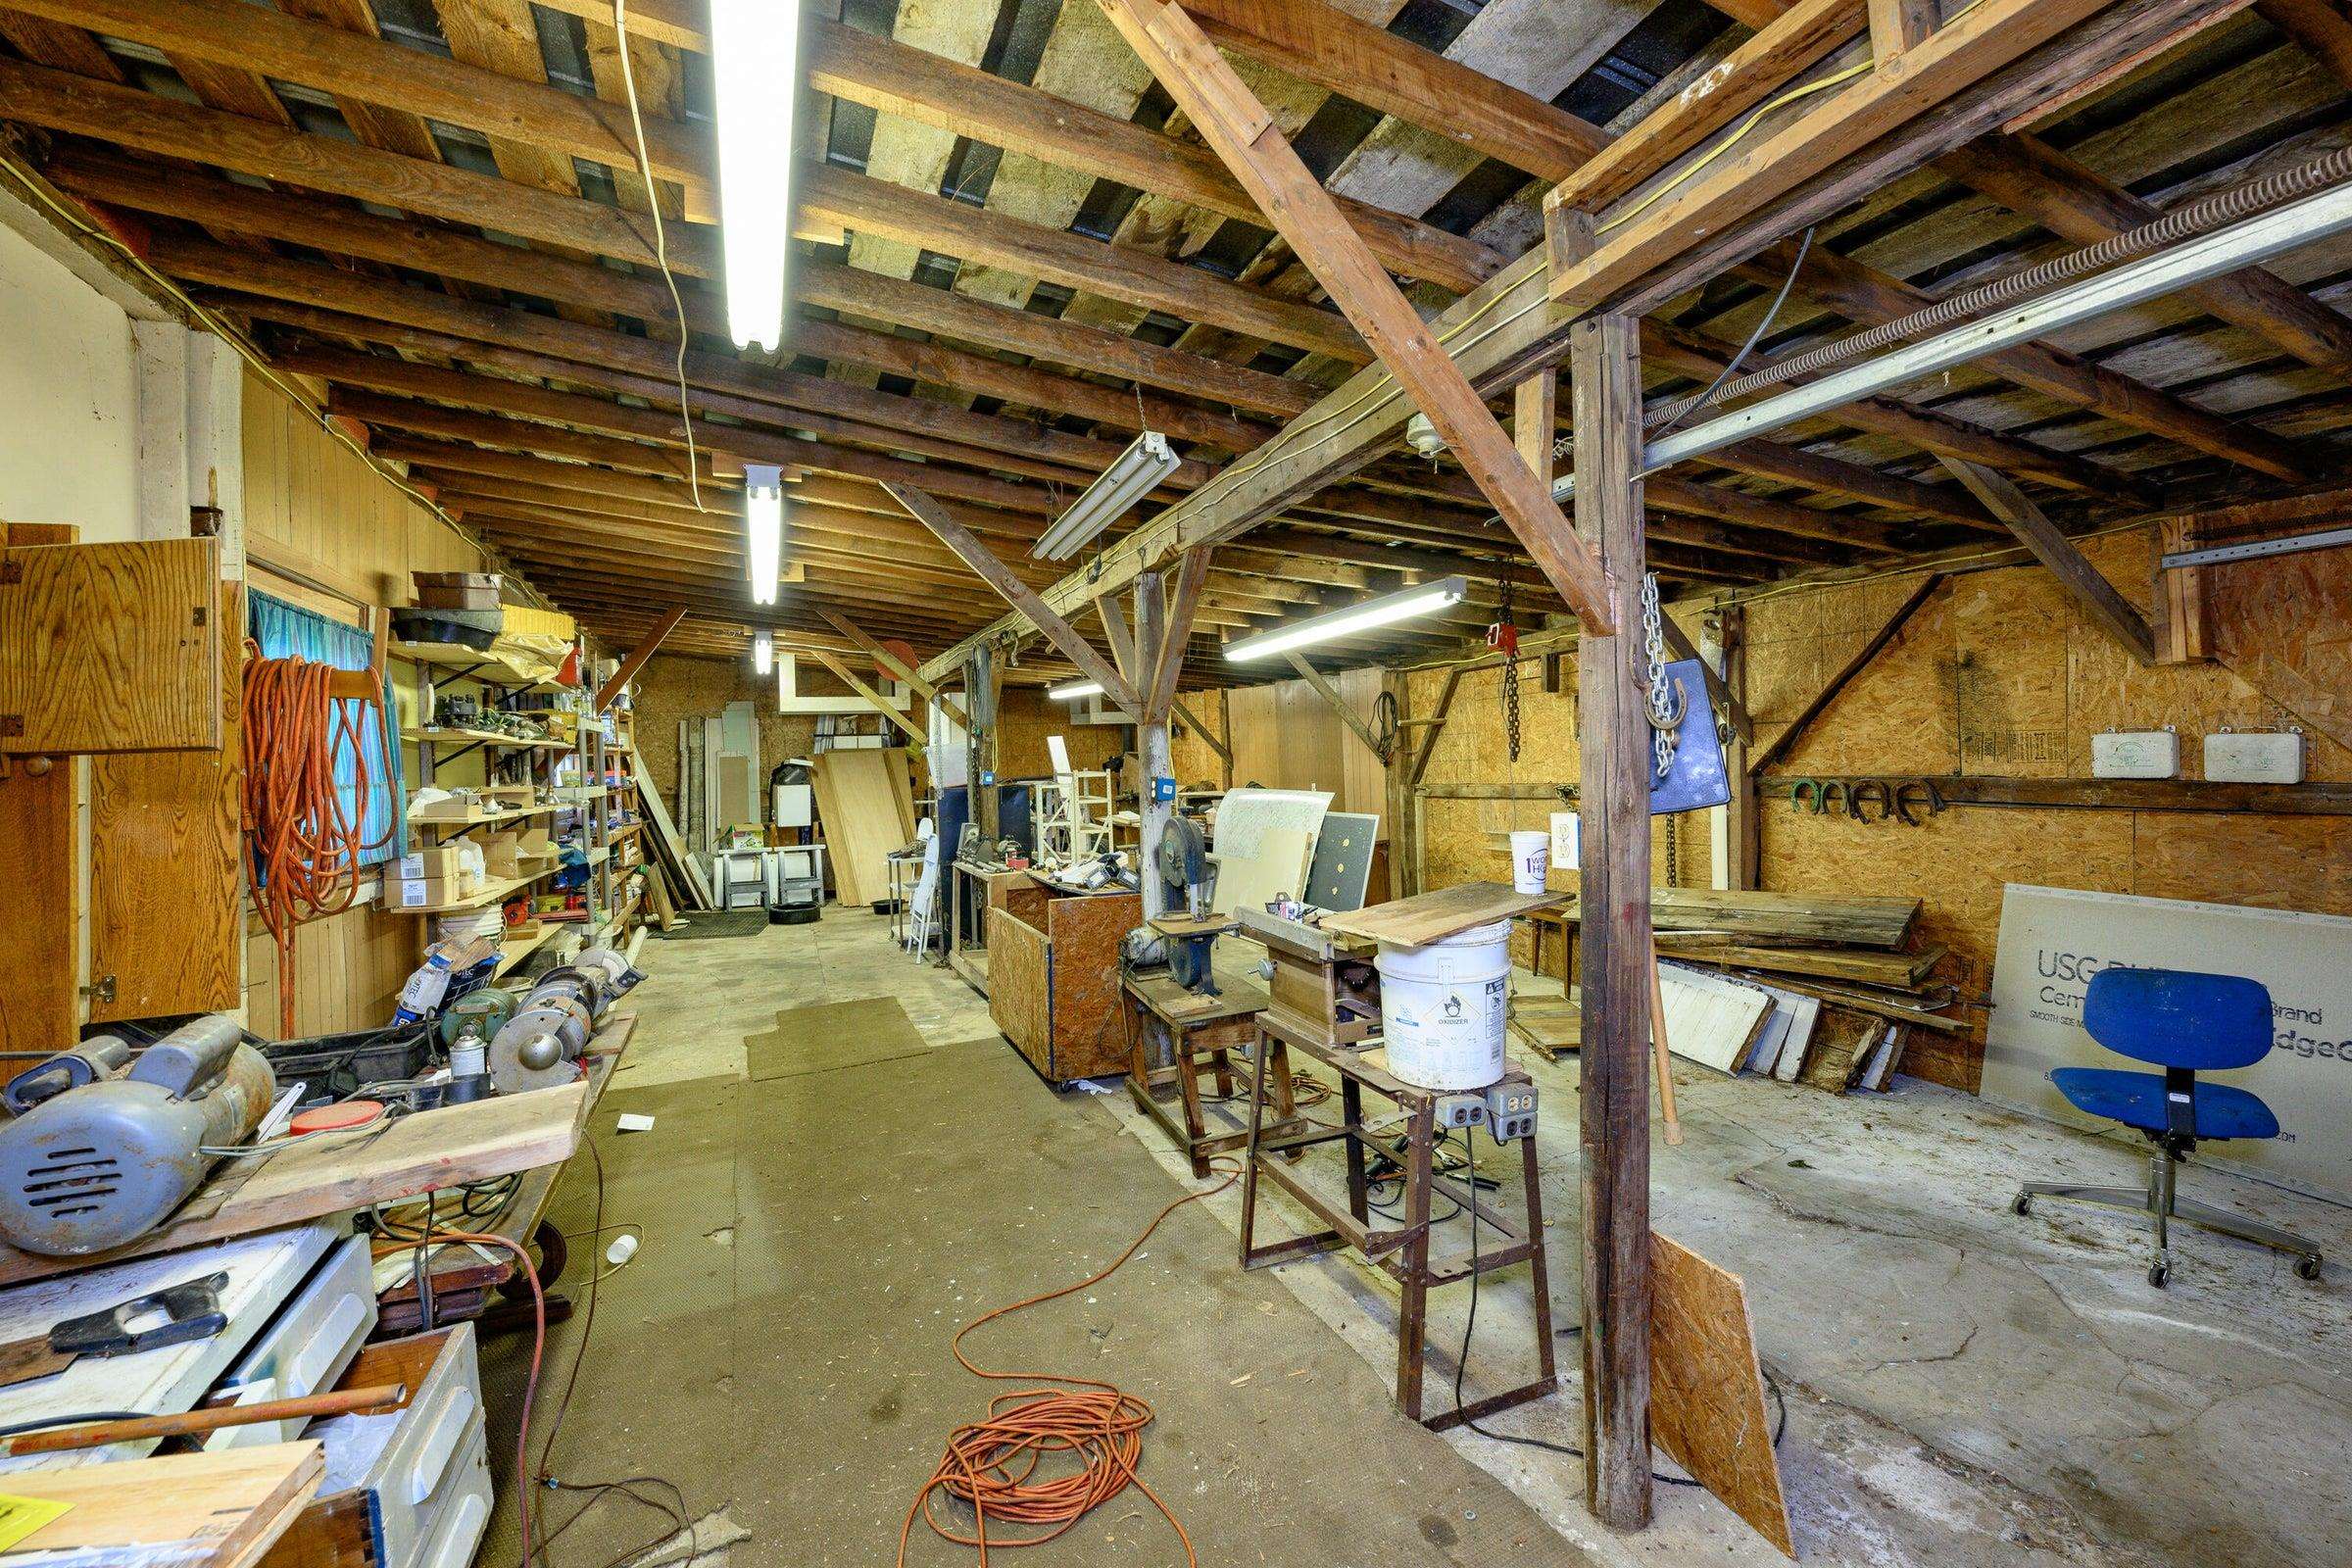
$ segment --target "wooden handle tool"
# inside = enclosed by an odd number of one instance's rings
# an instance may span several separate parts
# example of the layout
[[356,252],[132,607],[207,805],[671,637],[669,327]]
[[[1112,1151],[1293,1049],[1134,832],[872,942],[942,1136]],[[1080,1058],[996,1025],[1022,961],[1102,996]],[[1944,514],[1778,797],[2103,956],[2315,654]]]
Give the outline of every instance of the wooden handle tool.
[[1683,1137],[1676,1109],[1675,1093],[1670,1068],[1670,1057],[1658,956],[1653,939],[1649,956],[1649,981],[1652,1009],[1651,1034],[1665,1138],[1669,1146],[1681,1146]]
[[209,1434],[225,1428],[289,1419],[311,1419],[352,1413],[370,1413],[401,1407],[409,1397],[405,1385],[387,1385],[316,1394],[288,1398],[65,1427],[17,1437],[9,1444],[9,1455],[78,1450],[130,1441]]

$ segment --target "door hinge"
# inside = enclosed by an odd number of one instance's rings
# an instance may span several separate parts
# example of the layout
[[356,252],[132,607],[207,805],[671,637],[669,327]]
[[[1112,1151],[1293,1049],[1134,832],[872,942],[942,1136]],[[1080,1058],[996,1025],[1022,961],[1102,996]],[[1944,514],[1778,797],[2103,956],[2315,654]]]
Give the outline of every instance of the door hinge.
[[117,977],[112,973],[99,978],[95,983],[78,987],[80,994],[97,1003],[112,1004],[117,999]]

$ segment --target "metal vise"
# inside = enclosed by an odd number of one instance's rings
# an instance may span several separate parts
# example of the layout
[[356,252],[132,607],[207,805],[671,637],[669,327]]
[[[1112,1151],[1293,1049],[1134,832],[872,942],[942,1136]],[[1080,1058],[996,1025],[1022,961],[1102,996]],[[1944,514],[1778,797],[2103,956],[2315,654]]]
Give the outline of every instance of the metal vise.
[[164,1222],[203,1181],[220,1155],[205,1152],[238,1145],[260,1124],[275,1094],[275,1077],[264,1054],[245,1043],[235,1021],[215,1014],[184,1025],[135,1054],[128,1043],[110,1035],[50,1058],[12,1079],[0,1097],[18,1115],[0,1129],[0,1238],[26,1251],[62,1256],[95,1253],[124,1245]]

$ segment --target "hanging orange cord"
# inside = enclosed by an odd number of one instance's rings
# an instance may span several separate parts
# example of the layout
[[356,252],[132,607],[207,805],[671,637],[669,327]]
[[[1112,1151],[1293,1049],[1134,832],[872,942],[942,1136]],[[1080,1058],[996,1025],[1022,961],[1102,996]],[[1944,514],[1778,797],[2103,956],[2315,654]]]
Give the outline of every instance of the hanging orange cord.
[[[373,700],[336,699],[329,693],[335,667],[299,659],[265,659],[248,638],[243,681],[244,771],[242,813],[257,905],[277,949],[281,1039],[295,1034],[293,940],[298,924],[343,911],[357,901],[363,856],[389,843],[394,826],[372,841],[362,838],[371,779],[365,735],[368,709],[379,712],[383,774],[391,775],[389,713],[384,710],[380,683]],[[356,775],[350,802],[336,786],[335,760],[347,753]]]

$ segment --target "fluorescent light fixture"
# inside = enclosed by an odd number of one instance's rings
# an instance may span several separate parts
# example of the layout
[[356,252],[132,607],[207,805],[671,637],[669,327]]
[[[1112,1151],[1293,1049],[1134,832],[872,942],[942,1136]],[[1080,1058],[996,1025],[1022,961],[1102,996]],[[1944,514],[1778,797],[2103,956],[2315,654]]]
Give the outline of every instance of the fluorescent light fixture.
[[1407,588],[1349,607],[1333,611],[1229,644],[1223,652],[1228,662],[1254,661],[1350,635],[1449,607],[1463,600],[1467,586],[1461,576],[1453,576]]
[[774,644],[772,631],[760,630],[756,633],[753,646],[755,667],[757,675],[764,677],[771,673],[774,661]]
[[730,333],[739,345],[780,348],[790,238],[791,175],[795,159],[795,114],[800,82],[797,37],[801,6],[788,0],[710,0],[710,17],[716,122],[723,267]]
[[1100,683],[1092,681],[1078,681],[1048,689],[1047,695],[1049,699],[1058,701],[1075,701],[1102,694],[1103,688]]
[[1032,558],[1056,562],[1065,559],[1104,530],[1176,470],[1180,463],[1163,434],[1147,429],[1134,440],[1047,530],[1032,548]]
[[782,563],[783,500],[779,466],[749,464],[745,466],[748,574],[755,604],[774,605]]

